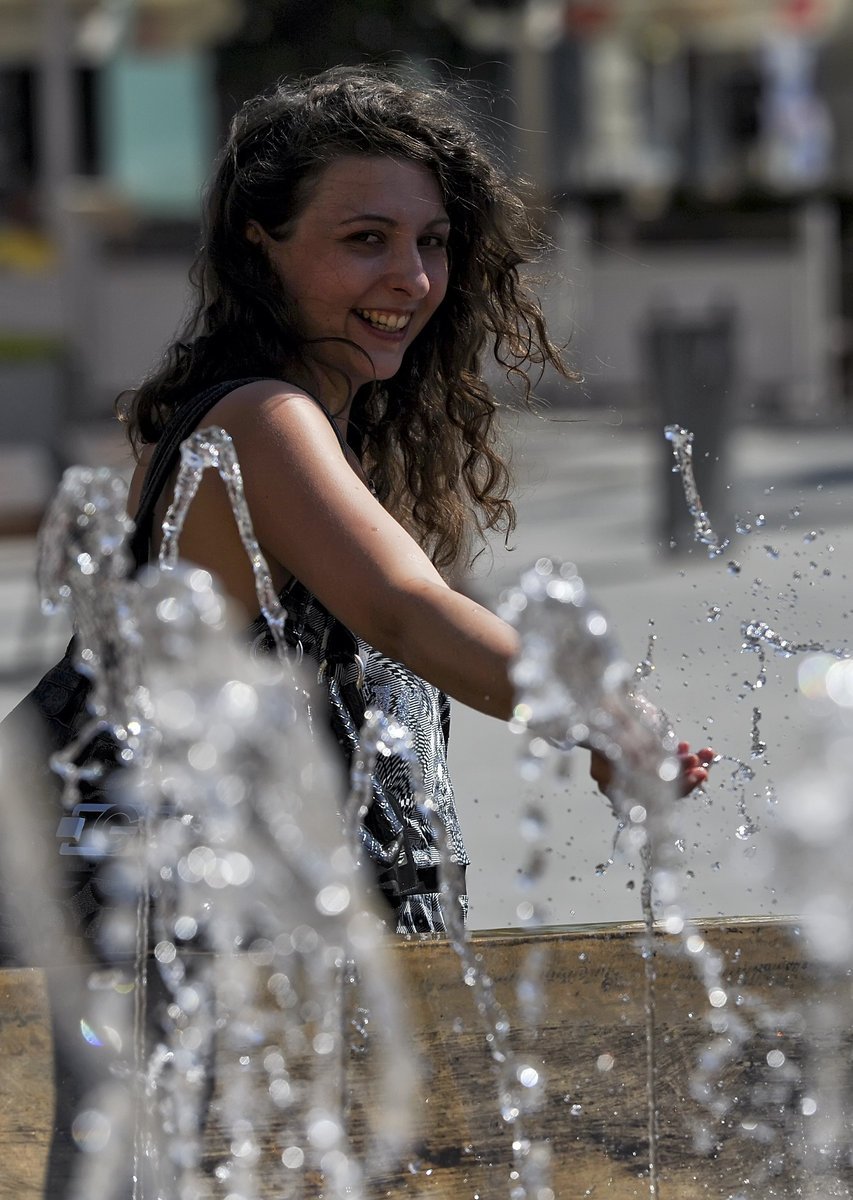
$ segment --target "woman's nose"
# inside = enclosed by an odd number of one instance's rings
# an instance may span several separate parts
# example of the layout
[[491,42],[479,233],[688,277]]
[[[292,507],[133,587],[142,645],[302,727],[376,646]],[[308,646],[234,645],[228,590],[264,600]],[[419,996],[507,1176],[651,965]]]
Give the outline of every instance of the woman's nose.
[[430,279],[418,246],[399,251],[391,264],[389,281],[395,290],[401,291],[415,299],[423,299],[430,291]]

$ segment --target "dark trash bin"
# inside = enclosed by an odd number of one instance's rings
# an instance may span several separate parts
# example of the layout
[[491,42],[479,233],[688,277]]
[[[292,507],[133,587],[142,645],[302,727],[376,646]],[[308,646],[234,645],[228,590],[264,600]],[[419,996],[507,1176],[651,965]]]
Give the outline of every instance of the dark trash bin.
[[721,305],[700,314],[687,314],[671,309],[654,309],[644,332],[644,352],[650,408],[658,427],[662,483],[659,526],[663,549],[684,552],[694,544],[694,526],[685,500],[681,474],[673,471],[674,461],[671,444],[664,436],[665,425],[676,424],[692,431],[694,475],[702,504],[716,533],[727,536],[730,519],[728,496],[727,447],[734,408],[733,401],[736,379],[735,328],[736,311],[733,306]]

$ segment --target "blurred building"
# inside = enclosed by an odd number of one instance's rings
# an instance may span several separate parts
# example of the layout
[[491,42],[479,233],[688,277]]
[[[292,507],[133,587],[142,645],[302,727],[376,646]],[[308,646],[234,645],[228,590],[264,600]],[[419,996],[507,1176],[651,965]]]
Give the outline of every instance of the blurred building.
[[237,103],[279,75],[347,61],[404,56],[431,72],[457,67],[482,85],[483,107],[542,201],[557,249],[548,304],[557,329],[566,332],[587,383],[570,400],[639,409],[655,402],[648,358],[655,331],[686,321],[723,331],[736,378],[730,418],[833,418],[846,414],[853,390],[853,82],[848,64],[853,42],[853,0],[492,0],[437,0],[409,6],[394,0],[251,0],[0,0],[0,442],[39,441],[58,461],[68,454],[67,428],[108,416],[114,395],[141,375],[174,331],[184,306],[186,273],[197,237],[198,193],[221,132]]
[[513,66],[518,110],[519,158],[553,212],[551,231],[562,252],[557,311],[572,316],[574,353],[585,374],[588,399],[628,409],[656,404],[649,354],[657,330],[678,324],[722,330],[720,312],[729,311],[736,390],[728,407],[733,418],[835,418],[846,413],[853,387],[853,82],[849,67],[853,43],[853,6],[846,0],[528,0],[440,0],[440,6],[483,51],[503,47]]

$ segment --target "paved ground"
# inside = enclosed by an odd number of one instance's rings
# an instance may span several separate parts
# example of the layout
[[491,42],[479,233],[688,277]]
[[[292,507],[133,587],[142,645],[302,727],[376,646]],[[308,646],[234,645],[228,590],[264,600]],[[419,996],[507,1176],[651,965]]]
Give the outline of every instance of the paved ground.
[[[771,661],[767,686],[755,693],[746,684],[757,676],[758,660],[741,652],[741,621],[758,617],[792,639],[840,646],[849,640],[848,575],[853,569],[853,432],[846,428],[745,428],[734,435],[730,452],[728,506],[755,526],[750,534],[734,534],[730,552],[712,563],[698,547],[680,556],[660,550],[657,515],[667,469],[657,430],[614,424],[596,414],[575,413],[557,423],[524,419],[515,440],[521,490],[519,529],[512,554],[496,546],[491,563],[481,562],[471,588],[490,606],[535,558],[544,554],[572,560],[618,631],[625,656],[633,662],[645,656],[651,631],[656,637],[649,693],[670,712],[685,737],[751,763],[757,774],[748,786],[732,782],[733,764],[719,764],[712,787],[683,803],[686,866],[693,872],[689,900],[696,915],[786,912],[784,880],[760,881],[760,869],[766,858],[766,828],[773,818],[766,796],[818,751],[820,735],[796,694],[797,658]],[[504,726],[456,705],[452,757],[460,808],[474,865],[470,879],[474,927],[514,924],[520,896],[514,885],[521,858],[517,819],[525,789],[516,772],[517,741]],[[551,864],[544,884],[552,921],[583,923],[639,917],[637,873],[621,859],[601,878],[594,869],[608,854],[613,823],[607,806],[588,781],[581,753],[568,778],[552,776],[538,788],[549,814]],[[33,579],[34,545],[30,539],[0,540],[0,713],[5,712],[64,644],[67,629],[38,615]],[[754,708],[761,708],[760,733],[767,746],[766,760],[751,760]],[[743,840],[737,832],[752,820],[759,831]],[[726,567],[731,560],[741,564],[737,575]],[[755,529],[759,512],[767,519]]]

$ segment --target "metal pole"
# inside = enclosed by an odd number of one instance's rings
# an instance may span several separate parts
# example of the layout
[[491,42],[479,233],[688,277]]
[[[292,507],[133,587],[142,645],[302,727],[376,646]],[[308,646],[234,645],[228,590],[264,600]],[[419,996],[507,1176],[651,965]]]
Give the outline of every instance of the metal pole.
[[548,194],[549,174],[549,135],[550,116],[549,107],[551,79],[546,49],[537,21],[539,5],[536,0],[527,0],[518,19],[518,39],[514,47],[513,64],[515,79],[515,97],[518,108],[518,121],[522,170],[539,196],[544,197]]
[[37,136],[39,175],[39,201],[42,215],[48,230],[56,238],[61,250],[64,233],[63,206],[62,197],[68,180],[77,169],[80,140],[80,117],[71,54],[73,27],[66,0],[38,0],[40,27],[37,96]]
[[[38,0],[40,27],[36,117],[39,207],[45,226],[58,252],[58,283],[61,298],[62,334],[65,344],[63,383],[63,426],[81,412],[91,376],[86,367],[92,352],[94,305],[94,257],[86,217],[74,211],[73,184],[79,170],[82,123],[73,52],[75,28],[67,0]],[[59,456],[63,430],[46,431]]]

